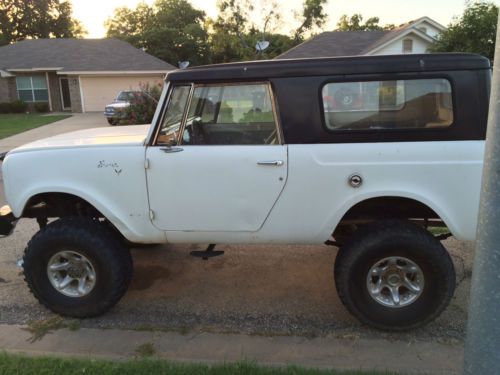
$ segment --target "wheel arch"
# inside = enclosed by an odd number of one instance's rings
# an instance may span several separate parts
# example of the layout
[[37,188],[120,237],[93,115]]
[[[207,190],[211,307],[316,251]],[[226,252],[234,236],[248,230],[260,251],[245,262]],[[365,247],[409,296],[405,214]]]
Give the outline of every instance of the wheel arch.
[[334,229],[334,232],[339,230],[340,227],[358,222],[369,222],[384,219],[409,219],[418,220],[425,222],[429,220],[431,224],[438,226],[445,226],[449,229],[451,233],[455,234],[460,232],[456,224],[449,219],[448,215],[434,203],[421,197],[397,194],[386,194],[382,195],[365,196],[358,199],[345,205]]
[[124,236],[129,230],[125,223],[118,218],[97,201],[83,194],[58,189],[54,191],[43,191],[33,192],[27,195],[17,206],[15,211],[16,217],[38,218],[47,218],[76,216],[79,217],[90,217],[98,219],[106,219],[118,233]]

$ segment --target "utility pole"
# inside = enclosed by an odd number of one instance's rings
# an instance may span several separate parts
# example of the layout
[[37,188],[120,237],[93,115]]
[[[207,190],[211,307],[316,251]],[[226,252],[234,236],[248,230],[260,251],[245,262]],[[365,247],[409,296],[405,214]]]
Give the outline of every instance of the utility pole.
[[470,304],[469,309],[463,373],[467,375],[500,375],[500,22],[498,22],[496,41],[493,73],[484,164],[475,258],[473,267]]

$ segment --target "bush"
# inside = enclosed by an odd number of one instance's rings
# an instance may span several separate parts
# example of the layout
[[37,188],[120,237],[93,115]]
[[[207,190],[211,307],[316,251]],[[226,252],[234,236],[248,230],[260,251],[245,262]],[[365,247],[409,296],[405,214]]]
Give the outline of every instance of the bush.
[[161,93],[161,84],[152,86],[146,84],[141,86],[141,94],[134,94],[134,98],[131,102],[129,107],[126,108],[126,117],[129,121],[130,124],[151,124]]
[[2,102],[1,104],[0,102],[0,114],[4,114],[11,113],[11,103],[6,102]]
[[27,104],[24,102],[20,100],[17,100],[10,103],[11,109],[11,113],[25,113],[27,110]]
[[45,102],[38,102],[34,104],[34,108],[36,112],[41,113],[45,113],[49,112],[49,104]]

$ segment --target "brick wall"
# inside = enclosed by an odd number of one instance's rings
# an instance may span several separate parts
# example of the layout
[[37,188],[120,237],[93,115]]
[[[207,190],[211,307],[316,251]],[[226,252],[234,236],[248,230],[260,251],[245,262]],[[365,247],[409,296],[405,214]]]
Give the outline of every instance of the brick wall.
[[17,95],[15,82],[15,78],[8,77],[10,78],[0,78],[0,102],[10,102],[17,99]]

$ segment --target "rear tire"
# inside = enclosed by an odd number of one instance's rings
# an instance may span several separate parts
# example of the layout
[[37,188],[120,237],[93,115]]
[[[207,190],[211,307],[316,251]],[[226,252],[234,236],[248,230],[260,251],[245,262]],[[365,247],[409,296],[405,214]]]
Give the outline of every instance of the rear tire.
[[348,310],[363,323],[385,330],[406,330],[421,326],[437,318],[448,305],[455,289],[455,273],[453,263],[446,249],[426,230],[410,222],[399,220],[386,220],[372,223],[360,228],[340,249],[335,262],[334,274],[338,295]]
[[133,269],[132,259],[129,251],[115,234],[98,221],[84,218],[64,218],[51,223],[37,233],[30,241],[25,251],[23,264],[25,279],[31,291],[41,304],[58,314],[78,318],[85,318],[100,315],[116,304],[125,293],[131,281]]

